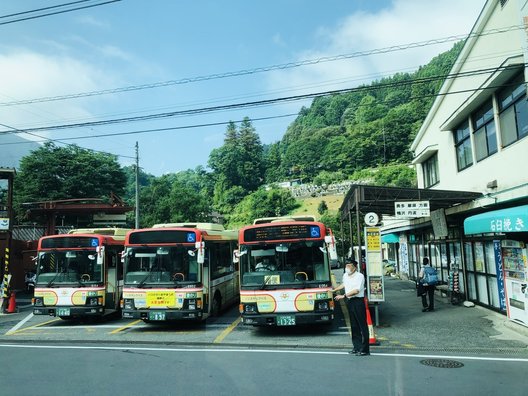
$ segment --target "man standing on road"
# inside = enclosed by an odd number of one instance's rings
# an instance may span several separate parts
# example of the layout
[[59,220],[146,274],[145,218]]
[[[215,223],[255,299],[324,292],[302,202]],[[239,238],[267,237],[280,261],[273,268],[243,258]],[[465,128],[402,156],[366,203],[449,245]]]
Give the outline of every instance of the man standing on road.
[[[426,271],[430,271],[433,269],[430,265],[428,257],[423,257],[423,264],[419,274],[419,280],[423,285],[425,292],[421,295],[423,308],[421,312],[429,312],[434,311],[434,298],[435,286],[434,284],[430,285],[424,283],[425,279],[425,275]],[[429,299],[429,304],[427,304],[427,295]]]
[[353,350],[349,353],[359,356],[363,356],[370,355],[369,346],[369,332],[366,317],[366,309],[364,299],[364,295],[365,279],[363,274],[357,271],[357,261],[346,262],[342,283],[333,290],[334,293],[340,290],[345,289],[345,295],[337,295],[335,298],[336,301],[346,298],[346,302],[350,318],[351,326]]

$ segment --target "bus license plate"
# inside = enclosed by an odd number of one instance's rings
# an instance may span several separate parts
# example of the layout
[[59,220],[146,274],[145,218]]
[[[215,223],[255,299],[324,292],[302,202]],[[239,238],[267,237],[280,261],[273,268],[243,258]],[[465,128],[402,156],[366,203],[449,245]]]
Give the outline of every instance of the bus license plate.
[[68,308],[57,308],[56,311],[56,315],[59,316],[70,316],[70,309]]
[[151,311],[153,312],[149,312],[148,318],[149,320],[158,321],[164,321],[166,318],[165,312],[163,311]]
[[292,326],[296,325],[296,323],[295,316],[291,315],[285,315],[281,316],[277,316],[276,320],[277,324],[277,326]]

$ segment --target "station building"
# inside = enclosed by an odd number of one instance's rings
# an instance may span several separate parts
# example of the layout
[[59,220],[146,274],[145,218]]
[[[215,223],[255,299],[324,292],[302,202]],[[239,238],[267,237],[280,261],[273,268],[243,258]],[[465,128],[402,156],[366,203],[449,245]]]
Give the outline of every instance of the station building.
[[[453,288],[453,278],[459,292],[469,301],[509,315],[511,319],[528,326],[528,264],[526,259],[528,238],[528,104],[527,100],[528,28],[528,2],[519,0],[487,0],[450,72],[436,97],[432,107],[411,146],[418,179],[418,189],[378,190],[376,199],[369,200],[358,186],[350,191],[342,206],[342,221],[354,208],[359,212],[376,211],[383,216],[382,241],[387,242],[397,261],[400,273],[412,279],[416,278],[422,258],[427,255],[437,269],[445,287]],[[394,202],[402,199],[430,201],[430,216],[404,220],[395,218]]]

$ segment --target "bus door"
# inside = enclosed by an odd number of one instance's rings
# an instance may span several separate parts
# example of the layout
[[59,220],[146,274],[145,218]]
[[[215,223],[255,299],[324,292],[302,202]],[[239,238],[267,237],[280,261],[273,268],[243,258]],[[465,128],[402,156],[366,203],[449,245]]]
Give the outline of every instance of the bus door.
[[118,272],[117,261],[118,259],[113,251],[105,251],[106,275],[106,283],[105,306],[106,309],[116,309],[119,300],[118,289],[119,291],[118,282]]
[[[209,310],[210,302],[209,296],[210,286],[210,249],[205,249],[202,247],[201,249],[203,256],[198,255],[197,261],[199,266],[201,266],[202,270],[203,299],[202,304],[204,313],[209,313],[210,309]],[[195,243],[200,251],[200,242]]]

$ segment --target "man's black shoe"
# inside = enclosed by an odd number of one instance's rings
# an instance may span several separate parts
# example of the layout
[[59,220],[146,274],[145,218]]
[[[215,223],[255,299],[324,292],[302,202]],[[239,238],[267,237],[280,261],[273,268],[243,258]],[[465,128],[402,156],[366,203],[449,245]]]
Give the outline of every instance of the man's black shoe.
[[356,356],[367,356],[371,354],[368,352],[358,352],[357,351]]
[[427,309],[427,311],[432,312],[434,311],[434,308],[431,308]]
[[359,353],[360,352],[356,350],[354,349],[350,351],[347,353],[355,355]]
[[430,311],[429,308],[424,308],[423,307],[422,312],[426,312]]

